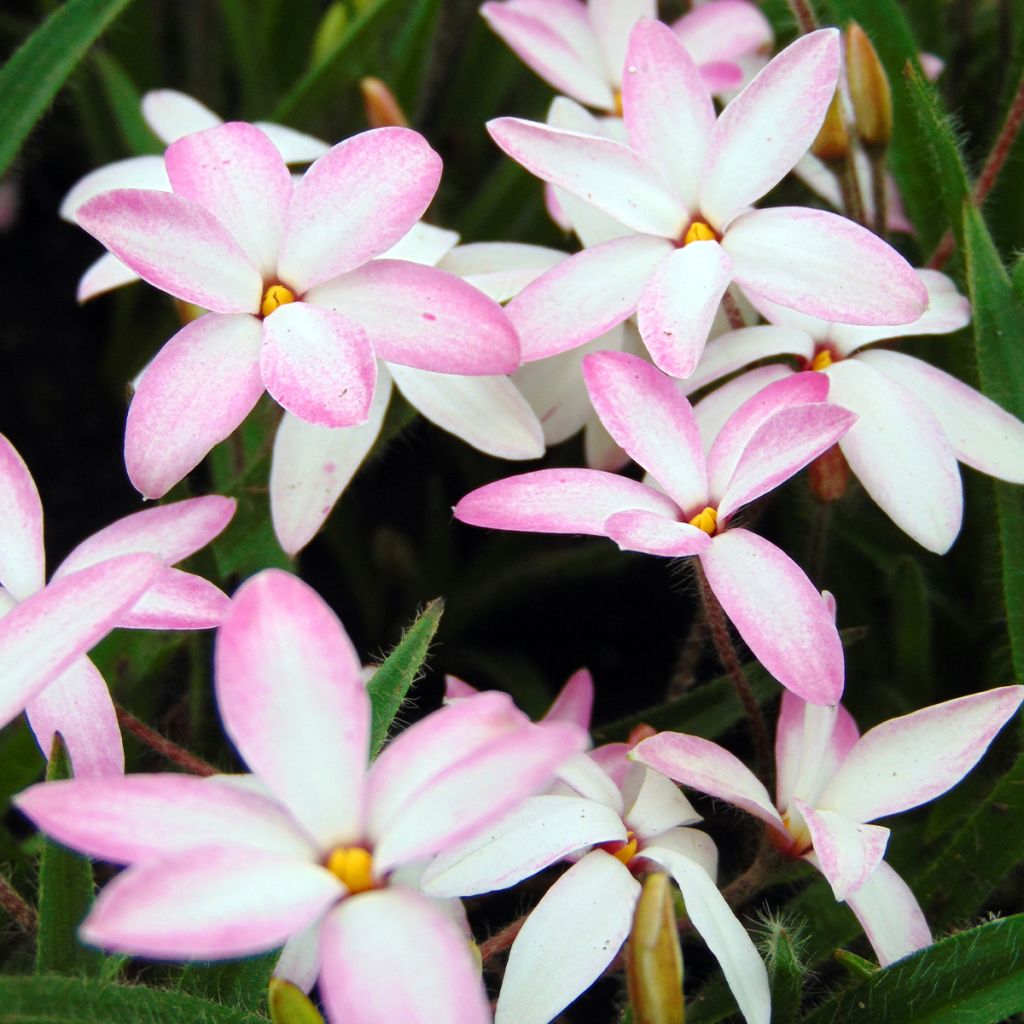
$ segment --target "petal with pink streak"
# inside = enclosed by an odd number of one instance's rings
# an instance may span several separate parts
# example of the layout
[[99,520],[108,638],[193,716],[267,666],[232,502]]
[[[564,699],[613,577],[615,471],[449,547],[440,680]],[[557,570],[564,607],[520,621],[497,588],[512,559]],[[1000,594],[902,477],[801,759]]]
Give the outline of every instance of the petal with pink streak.
[[668,870],[682,892],[688,917],[718,962],[747,1024],[768,1024],[771,1017],[771,996],[766,968],[752,940],[740,923],[711,878],[699,864],[675,851],[659,847],[656,843],[642,850],[642,856],[659,864]]
[[847,903],[858,919],[882,967],[886,967],[898,960],[931,944],[933,940],[929,927],[920,906],[909,887],[884,860],[859,890],[848,897]]
[[694,526],[660,514],[642,510],[629,510],[614,513],[604,523],[604,533],[619,545],[620,549],[674,558],[698,555],[708,550],[711,540],[707,533]]
[[93,263],[83,274],[79,281],[76,292],[76,302],[84,303],[104,293],[139,280],[138,275],[112,253],[107,252]]
[[327,427],[346,427],[365,422],[368,417],[377,375],[377,363],[372,345],[361,325],[347,316],[302,302],[280,306],[263,321],[260,370],[267,391],[288,411],[308,422]]
[[142,597],[118,623],[122,628],[175,630],[212,628],[220,625],[230,605],[230,600],[218,587],[200,576],[172,568],[166,568]]
[[213,127],[222,123],[220,118],[203,104],[188,94],[172,89],[149,90],[142,98],[141,105],[142,114],[150,128],[164,143],[169,144],[186,135]]
[[59,732],[70,758],[75,779],[122,775],[124,770],[124,755],[120,728],[106,682],[87,656],[77,660],[26,705],[29,723],[44,756],[50,757],[55,736]]
[[639,20],[657,18],[657,0],[588,0],[588,13],[595,35],[603,53],[606,66],[614,82],[618,83],[624,71],[631,31]]
[[77,210],[83,203],[97,195],[116,189],[145,189],[170,192],[171,187],[161,156],[145,155],[125,159],[101,166],[77,181],[65,196],[59,209],[60,218],[75,224]]
[[769,300],[833,322],[856,324],[901,324],[919,319],[929,301],[924,285],[905,259],[872,232],[839,215],[802,207],[779,207],[743,213],[728,227],[721,244],[733,261],[733,276],[741,286]]
[[265,121],[257,121],[253,124],[268,137],[286,164],[306,164],[314,161],[328,152],[330,148],[328,143],[287,126]]
[[616,956],[630,931],[634,909],[641,890],[640,884],[620,861],[601,850],[593,850],[574,865],[551,887],[526,920],[512,946],[495,1013],[495,1024],[546,1024],[598,979]]
[[876,869],[884,856],[890,832],[888,828],[858,822],[836,812],[815,809],[799,799],[795,799],[794,804],[806,822],[817,859],[817,865],[828,881],[837,900],[844,900],[859,889]]
[[505,302],[520,292],[524,287],[543,273],[568,258],[565,252],[547,247],[508,242],[510,243],[472,243],[458,246],[446,253],[437,264],[439,268],[460,277],[497,302]]
[[423,890],[430,895],[442,897],[465,897],[508,888],[575,852],[596,844],[627,841],[627,831],[618,813],[603,804],[576,796],[543,795],[528,798],[508,814],[464,844],[444,851],[430,863],[422,879]]
[[107,634],[156,578],[163,567],[156,558],[147,554],[130,554],[82,570],[55,582],[21,602],[0,619],[0,665],[4,666],[0,679],[0,726],[9,722],[45,687]]
[[519,335],[523,362],[539,359],[572,349],[603,334],[619,324],[635,311],[645,285],[661,262],[674,250],[668,241],[646,235],[636,235],[610,241],[582,251],[554,267],[533,281],[508,304],[507,311]]
[[479,1024],[490,1024],[490,1009],[479,972],[464,934],[437,903],[406,887],[370,891],[345,900],[326,916],[321,931],[321,959],[320,990],[331,1021],[358,1021],[362,1024],[435,1024],[439,1021]]
[[594,685],[591,673],[586,668],[581,668],[572,674],[562,688],[542,720],[547,721],[559,721],[573,723],[585,731],[589,731],[591,721],[594,698]]
[[392,391],[391,377],[385,368],[379,367],[376,387],[367,420],[362,424],[340,428],[317,426],[285,411],[275,436],[269,483],[271,512],[275,533],[284,551],[293,556],[311,541],[358,470],[379,436]]
[[954,450],[938,419],[926,403],[889,375],[879,372],[860,357],[833,364],[826,373],[831,383],[830,400],[858,414],[858,421],[839,443],[844,456],[870,496],[897,525],[928,550],[941,554],[949,549],[960,530],[963,513],[962,486]]
[[755,368],[746,372],[715,389],[694,405],[694,413],[701,434],[704,450],[710,453],[714,443],[730,418],[742,405],[771,383],[791,376],[794,371],[788,366],[777,364]]
[[218,313],[256,313],[263,291],[263,278],[235,239],[210,211],[195,201],[168,192],[134,189],[119,189],[97,195],[78,208],[76,221],[147,282],[175,297]]
[[171,144],[165,154],[166,170],[174,192],[204,206],[230,233],[260,272],[264,280],[273,278],[293,188],[291,176],[277,149],[257,127],[243,122],[231,122],[188,135]]
[[80,779],[35,785],[15,798],[16,806],[43,830],[62,843],[95,858],[121,864],[146,861],[210,845],[229,844],[237,847],[236,857],[242,862],[248,849],[300,859],[315,860],[318,851],[284,808],[270,797],[225,780],[180,774],[136,774],[103,779]]
[[703,507],[707,498],[707,473],[700,438],[689,403],[679,392],[674,382],[643,359],[624,352],[599,352],[586,357],[583,363],[583,376],[595,409],[611,435],[639,465],[650,473],[683,510]]
[[694,8],[673,23],[671,27],[684,44],[699,66],[711,61],[725,61],[747,56],[770,46],[775,41],[771,24],[757,6],[747,0],[712,0]]
[[345,892],[336,877],[315,863],[232,845],[198,847],[161,860],[143,862],[129,868],[105,888],[78,933],[84,942],[109,950],[156,958],[216,959],[243,956],[273,950],[305,926]]
[[629,37],[629,48],[623,75],[622,100],[625,121],[632,146],[648,160],[678,192],[685,206],[692,211],[699,208],[701,174],[708,142],[715,123],[715,111],[711,96],[692,57],[672,29],[658,21],[646,20],[637,23]]
[[686,228],[689,217],[686,206],[653,165],[630,147],[611,139],[562,130],[516,118],[504,117],[487,122],[487,129],[500,148],[534,175],[584,200],[636,231],[674,240]]
[[279,570],[267,570],[247,581],[234,596],[232,607],[219,632],[215,652],[215,690],[224,728],[245,761],[326,851],[338,843],[361,839],[370,711],[359,660],[341,622],[321,598],[301,580]]
[[170,339],[144,371],[128,412],[125,442],[125,463],[132,484],[147,498],[159,498],[201,461],[212,447],[232,433],[256,403],[264,390],[258,364],[261,340],[260,322],[250,315],[225,316],[209,314],[189,323]]
[[956,785],[981,759],[993,739],[1024,701],[1024,686],[1006,686],[944,702],[880,724],[863,735],[844,760],[817,802],[819,807],[831,809],[858,821],[868,821],[913,808],[929,801]]
[[680,783],[741,808],[784,834],[784,826],[764,786],[737,757],[711,741],[695,736],[672,732],[662,732],[639,742],[630,753],[630,760],[648,767]]
[[660,264],[645,286],[638,301],[637,320],[641,335],[656,364],[665,372],[684,379],[694,371],[700,360],[720,303],[731,280],[732,268],[729,257],[720,245],[712,241],[693,243],[675,251]]
[[814,353],[814,340],[803,331],[769,324],[742,328],[720,335],[709,342],[694,372],[685,380],[685,390],[689,394],[752,363],[764,360],[792,355],[809,361]]
[[786,687],[811,704],[835,704],[841,696],[844,683],[844,657],[837,629],[816,588],[796,563],[769,541],[743,529],[732,529],[714,537],[708,550],[701,555],[701,564],[716,598],[757,660]]
[[498,481],[481,487],[462,498],[454,509],[455,518],[472,525],[529,532],[605,535],[605,522],[616,512],[640,509],[673,519],[679,514],[675,503],[661,493],[634,480],[601,471],[571,468],[542,470]]
[[701,212],[719,230],[778,183],[804,155],[816,137],[836,89],[840,65],[840,34],[832,27],[804,35],[776,56],[726,108],[719,118],[710,140],[701,186]]
[[857,359],[900,383],[927,404],[947,435],[959,460],[989,475],[1014,483],[1024,483],[1024,424],[993,401],[949,374],[909,355],[892,351],[872,350],[858,355]]
[[313,289],[306,297],[310,304],[334,310],[363,328],[381,359],[425,370],[471,375],[512,373],[520,364],[518,336],[503,308],[478,290],[450,273],[406,261],[378,259]]
[[406,128],[386,127],[363,132],[338,144],[311,166],[295,189],[279,254],[278,272],[283,282],[302,292],[355,268],[386,251],[405,236],[429,206],[441,177],[441,159],[420,134]]
[[0,434],[0,552],[0,583],[19,601],[42,589],[45,582],[45,553],[43,543],[43,512],[37,488],[25,462],[8,439]]

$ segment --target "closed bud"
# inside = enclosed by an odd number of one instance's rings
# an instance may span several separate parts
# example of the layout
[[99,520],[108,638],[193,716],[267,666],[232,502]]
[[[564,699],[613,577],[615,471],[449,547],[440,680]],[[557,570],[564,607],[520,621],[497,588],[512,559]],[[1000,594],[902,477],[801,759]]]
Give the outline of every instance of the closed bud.
[[850,152],[850,138],[843,112],[840,94],[838,88],[830,104],[820,131],[811,146],[811,153],[827,164],[845,161]]
[[279,978],[272,978],[269,985],[268,1000],[270,1014],[273,1024],[325,1024],[324,1019],[312,1002],[299,988],[290,982]]
[[367,121],[371,128],[392,127],[409,127],[408,120],[392,91],[382,80],[374,77],[365,77],[360,80],[360,87],[363,98]]
[[634,1024],[684,1024],[685,1013],[682,989],[683,967],[670,881],[665,873],[653,873],[646,878],[636,909],[626,952],[628,988]]
[[871,41],[856,22],[851,22],[846,31],[846,67],[850,96],[854,110],[858,136],[865,149],[877,153],[885,150],[892,138],[892,101],[889,80]]

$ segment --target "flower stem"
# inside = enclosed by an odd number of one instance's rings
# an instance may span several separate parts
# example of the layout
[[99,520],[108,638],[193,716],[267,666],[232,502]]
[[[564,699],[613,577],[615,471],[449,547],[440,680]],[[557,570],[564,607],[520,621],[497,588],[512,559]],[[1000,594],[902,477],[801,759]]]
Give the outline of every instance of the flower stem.
[[166,759],[192,774],[206,776],[218,774],[218,769],[206,761],[181,747],[149,727],[120,705],[114,704],[119,724],[147,746]]
[[742,312],[735,298],[729,290],[727,289],[723,295],[722,302],[723,307],[732,330],[736,330],[746,327],[746,322]]
[[872,197],[874,210],[873,229],[878,236],[884,239],[887,231],[888,215],[888,200],[886,186],[886,163],[884,153],[880,153],[871,157],[870,162]]
[[5,909],[13,921],[28,935],[34,935],[37,929],[37,916],[35,911],[14,888],[4,876],[0,873],[0,905]]
[[818,26],[818,22],[813,10],[807,0],[789,0],[789,5],[794,15],[801,34],[806,34],[814,31]]
[[481,960],[485,964],[496,955],[508,949],[512,944],[525,923],[529,915],[526,914],[507,925],[480,945]]

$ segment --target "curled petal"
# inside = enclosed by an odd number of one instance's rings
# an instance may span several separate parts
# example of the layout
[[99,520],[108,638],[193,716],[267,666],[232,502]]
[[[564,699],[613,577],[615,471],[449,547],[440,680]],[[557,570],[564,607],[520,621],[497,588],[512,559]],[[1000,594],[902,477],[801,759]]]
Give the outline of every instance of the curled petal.
[[681,791],[667,776],[640,765],[631,765],[632,770],[627,776],[623,794],[626,807],[624,818],[629,828],[639,837],[646,841],[655,841],[663,834],[684,825],[691,825],[699,822],[701,818]]
[[844,815],[829,811],[816,810],[798,799],[793,801],[807,825],[816,856],[817,864],[831,886],[836,899],[842,901],[861,887],[882,861],[889,836],[889,829],[853,821]]
[[754,362],[791,355],[810,360],[814,353],[814,340],[803,331],[769,324],[742,328],[720,335],[709,342],[694,373],[684,381],[686,392],[691,393]]

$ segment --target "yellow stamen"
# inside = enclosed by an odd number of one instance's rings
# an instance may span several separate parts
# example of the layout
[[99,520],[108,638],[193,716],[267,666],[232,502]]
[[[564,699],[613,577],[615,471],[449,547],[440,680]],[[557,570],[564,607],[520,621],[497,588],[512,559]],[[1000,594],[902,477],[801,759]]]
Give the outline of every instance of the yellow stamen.
[[366,850],[360,847],[337,847],[329,855],[326,867],[332,873],[346,886],[350,893],[360,893],[374,888],[376,884],[373,877],[373,856]]
[[828,349],[821,349],[813,358],[810,364],[810,369],[821,372],[827,369],[832,365],[833,361],[832,355]]
[[705,507],[699,514],[695,516],[689,521],[689,525],[694,526],[713,536],[717,528],[717,510],[711,507]]
[[697,241],[713,241],[717,240],[716,231],[703,221],[694,221],[687,230],[683,240],[683,245],[685,246]]
[[623,109],[622,92],[620,89],[616,89],[614,95],[614,112],[616,116],[623,117]]
[[637,852],[638,844],[634,835],[631,831],[627,833],[628,841],[618,850],[612,854],[615,858],[620,860],[623,864],[628,865]]
[[261,304],[261,315],[267,317],[282,305],[293,303],[296,297],[290,289],[280,284],[274,284],[267,288],[263,296]]

